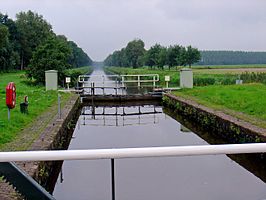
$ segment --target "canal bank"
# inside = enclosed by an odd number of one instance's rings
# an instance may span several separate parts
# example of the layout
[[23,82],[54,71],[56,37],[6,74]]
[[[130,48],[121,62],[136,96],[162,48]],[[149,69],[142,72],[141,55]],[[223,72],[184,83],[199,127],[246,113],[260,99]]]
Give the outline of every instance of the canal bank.
[[191,120],[196,121],[198,124],[200,126],[214,134],[226,140],[230,143],[243,143],[262,142],[266,142],[266,129],[258,127],[248,122],[239,119],[230,115],[223,113],[225,112],[215,110],[211,108],[204,106],[194,101],[181,97],[171,94],[165,94],[163,97],[163,103],[167,106],[173,109],[177,112]]
[[[57,108],[53,106],[53,110],[50,110],[43,114],[38,121],[35,126],[29,127],[26,132],[38,131],[39,128],[42,129],[43,124],[42,122],[47,118],[51,119],[45,126],[43,130],[28,149],[29,150],[54,150],[67,149],[73,133],[73,129],[80,113],[80,101],[78,95],[72,95],[67,102],[66,102],[61,110],[61,118],[59,119],[57,112],[56,113]],[[20,162],[15,163],[30,175],[48,191],[52,192],[58,174],[61,166],[63,162]],[[0,186],[0,200],[20,199],[19,195],[15,191],[13,188],[3,181],[1,181]],[[23,142],[24,139],[29,140],[26,133],[24,134],[26,138],[21,138],[20,141],[16,141],[18,146],[23,146],[24,145],[18,142]],[[43,118],[43,121],[40,119]]]

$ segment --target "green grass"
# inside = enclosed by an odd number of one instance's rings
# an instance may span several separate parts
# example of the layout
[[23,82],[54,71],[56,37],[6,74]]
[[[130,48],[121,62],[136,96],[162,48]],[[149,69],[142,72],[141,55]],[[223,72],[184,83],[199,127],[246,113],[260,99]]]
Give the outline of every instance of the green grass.
[[241,65],[193,65],[192,68],[199,69],[230,69],[247,68],[266,68],[266,64],[245,64]]
[[[164,79],[166,75],[171,77],[169,85],[171,87],[178,87],[180,82],[180,73],[178,70],[174,69],[170,70],[150,69],[146,67],[134,69],[130,68],[118,67],[106,67],[105,70],[112,73],[117,74],[158,74],[160,78],[160,83],[158,83],[162,86],[166,86]],[[237,74],[223,73],[212,74],[208,73],[202,73],[198,72],[201,70],[198,70],[192,73],[194,73],[194,84],[197,85],[207,85],[211,83],[214,84],[230,84],[234,83],[238,76]]]
[[[0,146],[14,140],[24,128],[32,124],[36,118],[54,104],[57,103],[57,99],[58,95],[57,91],[48,91],[46,92],[44,86],[35,86],[27,84],[28,83],[24,72],[18,72],[14,73],[6,73],[0,74]],[[15,82],[16,85],[17,97],[16,99],[17,103],[15,108],[11,110],[11,119],[9,122],[7,119],[7,108],[5,102],[5,88],[8,82]],[[24,95],[27,95],[29,99],[29,107],[28,105],[29,114],[24,114],[20,113],[20,108],[19,104],[24,100]],[[62,102],[64,102],[72,95],[68,93],[63,93],[65,94],[61,94],[62,98]]]
[[254,124],[266,128],[266,86],[262,84],[245,84],[243,85],[226,85],[228,86],[215,85],[203,87],[198,87],[191,89],[183,89],[177,92],[174,92],[175,95],[184,97],[190,99],[194,100],[199,103],[204,105],[215,109],[224,111],[224,112],[240,118],[250,122]]

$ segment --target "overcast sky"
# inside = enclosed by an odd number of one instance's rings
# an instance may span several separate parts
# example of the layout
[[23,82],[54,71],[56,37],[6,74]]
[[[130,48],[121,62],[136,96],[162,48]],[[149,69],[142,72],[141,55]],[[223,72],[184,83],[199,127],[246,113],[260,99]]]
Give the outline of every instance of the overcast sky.
[[126,46],[127,42],[136,38],[142,39],[145,43],[145,48],[149,48],[152,44],[159,43],[166,46],[173,44],[190,45],[203,50],[239,50],[266,51],[266,0],[0,0],[0,12],[8,14],[11,18],[15,19],[15,14],[22,11],[32,10],[42,15],[53,27],[54,32],[58,34],[64,34],[71,40],[75,41],[94,60],[102,60],[109,54],[116,50]]

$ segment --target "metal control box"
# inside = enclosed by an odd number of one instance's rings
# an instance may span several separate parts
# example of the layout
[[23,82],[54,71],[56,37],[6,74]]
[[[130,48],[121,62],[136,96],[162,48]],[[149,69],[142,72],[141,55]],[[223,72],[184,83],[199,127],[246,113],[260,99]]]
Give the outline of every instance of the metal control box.
[[57,90],[58,88],[58,71],[56,70],[47,70],[49,71],[45,71],[45,77],[46,91],[49,90]]
[[188,68],[184,68],[180,70],[180,87],[183,88],[193,88],[193,74],[192,69]]

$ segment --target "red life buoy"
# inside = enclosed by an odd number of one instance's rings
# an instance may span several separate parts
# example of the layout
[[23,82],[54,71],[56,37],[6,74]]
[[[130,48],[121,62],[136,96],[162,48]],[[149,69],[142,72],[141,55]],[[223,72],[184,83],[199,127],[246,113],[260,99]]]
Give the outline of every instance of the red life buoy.
[[8,84],[6,88],[6,104],[9,109],[11,109],[15,108],[16,102],[16,88],[14,83],[12,82],[8,83]]

